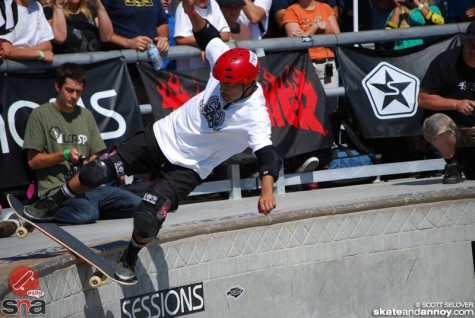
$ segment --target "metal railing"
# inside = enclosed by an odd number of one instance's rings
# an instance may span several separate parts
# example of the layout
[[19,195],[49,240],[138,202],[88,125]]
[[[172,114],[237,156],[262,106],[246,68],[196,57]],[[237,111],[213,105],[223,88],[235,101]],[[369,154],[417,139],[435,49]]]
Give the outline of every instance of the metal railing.
[[[259,55],[275,51],[292,51],[306,49],[313,47],[333,47],[337,45],[349,45],[388,42],[396,40],[441,37],[465,32],[470,23],[456,23],[443,25],[405,28],[401,29],[364,31],[302,37],[291,37],[246,41],[228,42],[229,47],[243,47],[256,51]],[[441,159],[427,160],[395,163],[320,171],[284,175],[283,169],[280,173],[280,178],[276,184],[276,193],[281,194],[285,193],[285,186],[304,184],[314,182],[331,181],[365,177],[439,170],[443,169],[445,162]],[[68,54],[56,55],[53,63],[49,64],[37,61],[20,61],[4,60],[0,65],[0,71],[6,73],[11,72],[24,73],[39,72],[57,67],[66,62],[73,62],[83,65],[95,63],[115,58],[123,58],[126,63],[134,63],[148,60],[146,53],[133,50],[117,50],[101,52]],[[258,178],[240,179],[239,164],[229,164],[229,171],[230,179],[226,180],[207,182],[196,188],[192,195],[220,192],[229,192],[231,200],[241,198],[241,190],[252,190],[260,187],[260,182]],[[200,50],[194,47],[184,46],[172,46],[166,54],[161,53],[163,59],[184,59],[201,55]],[[345,92],[344,87],[325,89],[326,96],[343,96]],[[151,105],[141,105],[141,113],[151,113]]]

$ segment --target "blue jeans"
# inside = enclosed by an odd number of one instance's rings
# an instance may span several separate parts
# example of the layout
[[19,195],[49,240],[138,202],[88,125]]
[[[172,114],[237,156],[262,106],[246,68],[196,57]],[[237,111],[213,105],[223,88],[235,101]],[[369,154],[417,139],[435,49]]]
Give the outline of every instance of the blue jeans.
[[82,224],[93,223],[99,219],[107,219],[130,218],[134,216],[136,208],[141,201],[140,197],[124,189],[112,186],[98,186],[95,190],[81,194],[74,198],[69,199],[60,205],[54,219],[54,222],[66,224]]

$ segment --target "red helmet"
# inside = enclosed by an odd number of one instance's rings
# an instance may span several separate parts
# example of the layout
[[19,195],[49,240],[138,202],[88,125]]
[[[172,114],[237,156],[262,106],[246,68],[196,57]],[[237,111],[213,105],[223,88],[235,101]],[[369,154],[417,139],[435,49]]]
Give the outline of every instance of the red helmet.
[[213,77],[222,82],[231,84],[236,83],[240,83],[246,85],[257,79],[259,71],[259,62],[256,54],[247,49],[241,48],[234,48],[225,52],[219,57],[214,66],[212,73]]

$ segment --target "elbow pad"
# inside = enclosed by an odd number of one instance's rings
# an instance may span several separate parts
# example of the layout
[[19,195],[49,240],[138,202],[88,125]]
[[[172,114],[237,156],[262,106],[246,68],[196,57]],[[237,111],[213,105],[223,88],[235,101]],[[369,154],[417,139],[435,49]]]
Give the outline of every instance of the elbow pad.
[[207,45],[212,39],[217,38],[221,38],[219,31],[208,21],[205,19],[206,20],[206,24],[204,28],[197,32],[193,31],[194,36],[197,44],[199,48],[203,51],[205,51]]
[[445,22],[443,17],[437,13],[433,12],[434,11],[429,10],[428,14],[424,17],[430,24],[441,25],[439,24],[444,24],[444,22]]
[[259,170],[259,174],[260,178],[266,175],[270,175],[274,177],[274,181],[277,181],[279,177],[279,172],[282,165],[282,159],[277,153],[274,146],[267,146],[263,148],[256,151],[255,154],[258,162]]

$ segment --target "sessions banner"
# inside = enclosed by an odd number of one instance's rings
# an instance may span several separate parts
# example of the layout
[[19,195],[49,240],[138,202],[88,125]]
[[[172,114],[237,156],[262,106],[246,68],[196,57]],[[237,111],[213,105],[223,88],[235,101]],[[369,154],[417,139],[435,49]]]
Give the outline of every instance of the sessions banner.
[[[323,88],[308,57],[307,51],[302,52],[275,54],[260,58],[261,67],[259,81],[263,88],[272,125],[272,139],[280,155],[286,158],[319,149],[330,148],[333,140],[331,136],[330,122],[325,109],[325,96]],[[148,63],[140,63],[138,67],[152,107],[155,120],[162,118],[179,107],[185,102],[203,90],[210,75],[209,69],[194,70],[185,72],[162,70],[156,73]]]
[[460,43],[457,36],[427,45],[403,50],[374,50],[362,48],[341,46],[336,48],[337,55],[340,65],[347,97],[350,103],[351,112],[359,130],[365,138],[403,137],[421,134],[421,122],[423,114],[423,109],[418,107],[418,100],[419,85],[432,59],[440,53]]
[[[54,101],[57,95],[54,84],[56,74],[52,71],[47,73],[35,74],[16,74],[10,73],[0,78],[0,145],[2,153],[0,157],[0,189],[25,185],[29,182],[24,165],[25,161],[22,156],[23,137],[29,115],[33,109],[46,102]],[[87,77],[87,84],[78,105],[87,108],[93,112],[101,132],[102,137],[105,141],[108,147],[118,143],[130,136],[136,131],[142,128],[142,121],[139,107],[125,63],[119,59],[115,59],[102,63],[85,66]]]

